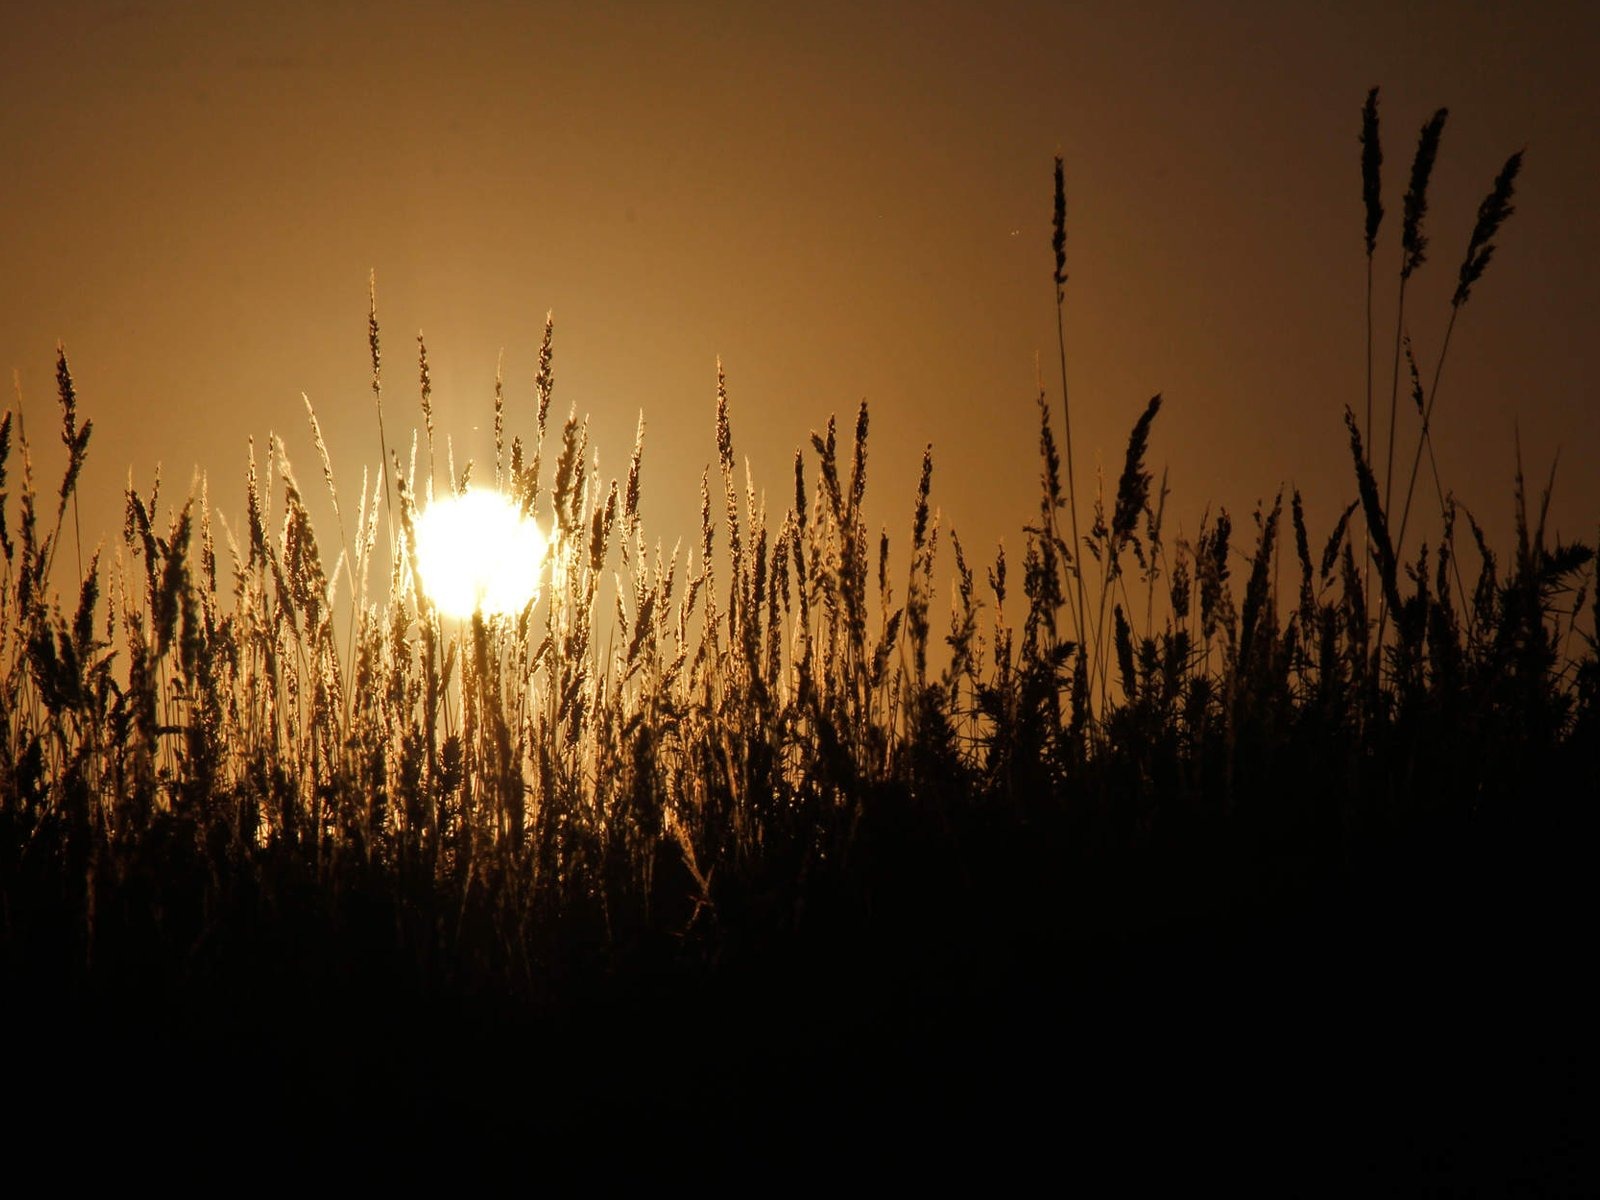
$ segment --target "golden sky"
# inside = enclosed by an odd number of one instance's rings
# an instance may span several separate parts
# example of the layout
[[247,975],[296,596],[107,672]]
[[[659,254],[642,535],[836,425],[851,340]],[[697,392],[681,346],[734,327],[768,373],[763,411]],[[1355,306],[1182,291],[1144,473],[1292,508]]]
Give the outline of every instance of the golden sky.
[[[204,468],[214,504],[238,524],[248,436],[282,435],[309,492],[319,473],[299,394],[316,404],[342,486],[351,494],[379,457],[365,346],[368,273],[375,270],[385,346],[389,438],[417,423],[414,336],[427,332],[440,430],[488,471],[491,383],[502,348],[512,431],[528,434],[538,335],[548,309],[556,319],[556,410],[588,414],[605,476],[623,473],[640,409],[646,416],[646,525],[670,541],[696,528],[700,470],[714,460],[715,361],[726,367],[736,454],[747,456],[776,516],[789,499],[791,454],[835,412],[846,429],[863,396],[873,415],[868,514],[905,548],[922,444],[934,443],[936,503],[980,562],[1002,536],[1017,551],[1037,503],[1036,358],[1059,415],[1050,249],[1051,156],[1065,156],[1068,194],[1067,348],[1079,473],[1091,486],[1098,451],[1113,492],[1128,430],[1152,393],[1164,393],[1150,463],[1171,469],[1170,537],[1194,531],[1202,508],[1226,504],[1247,536],[1249,510],[1286,483],[1303,489],[1315,543],[1354,492],[1342,407],[1364,407],[1364,246],[1357,133],[1366,89],[1380,84],[1387,216],[1379,245],[1377,368],[1387,405],[1401,200],[1419,125],[1439,105],[1451,108],[1429,199],[1430,258],[1408,291],[1407,315],[1424,369],[1432,371],[1476,206],[1510,151],[1528,149],[1513,216],[1456,329],[1434,420],[1444,480],[1503,538],[1510,519],[1514,430],[1533,478],[1562,454],[1551,525],[1590,541],[1600,520],[1600,428],[1590,356],[1599,329],[1600,205],[1600,10],[1591,4],[362,4],[318,3],[5,5],[0,98],[0,366],[17,370],[45,489],[55,487],[54,343],[63,338],[95,436],[83,482],[85,540],[116,537],[128,468],[146,490],[159,461],[172,499]],[[1401,452],[1408,460],[1417,421],[1403,410]]]

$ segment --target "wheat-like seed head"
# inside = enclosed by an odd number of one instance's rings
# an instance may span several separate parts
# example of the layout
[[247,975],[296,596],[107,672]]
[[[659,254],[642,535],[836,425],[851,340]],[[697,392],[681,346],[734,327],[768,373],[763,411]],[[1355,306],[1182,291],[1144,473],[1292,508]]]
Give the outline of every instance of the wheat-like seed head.
[[1404,201],[1404,215],[1402,237],[1404,255],[1402,278],[1409,277],[1425,260],[1427,239],[1421,228],[1427,209],[1427,190],[1448,110],[1440,107],[1423,126],[1411,170],[1410,182]]
[[1365,252],[1370,259],[1373,254],[1377,236],[1384,213],[1381,201],[1380,181],[1382,158],[1377,107],[1379,88],[1372,87],[1364,103],[1361,135],[1363,196],[1365,211]]
[[1458,308],[1467,301],[1472,287],[1481,277],[1495,249],[1493,240],[1502,225],[1516,210],[1511,203],[1515,181],[1522,163],[1523,150],[1509,156],[1495,180],[1490,192],[1481,203],[1465,257],[1460,269],[1457,287],[1452,299],[1452,306]]

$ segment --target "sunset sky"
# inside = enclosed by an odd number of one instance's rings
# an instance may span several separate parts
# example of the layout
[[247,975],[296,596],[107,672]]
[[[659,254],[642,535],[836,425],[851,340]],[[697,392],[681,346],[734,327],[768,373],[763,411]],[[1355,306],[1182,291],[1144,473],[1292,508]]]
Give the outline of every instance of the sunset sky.
[[[1440,471],[1505,544],[1518,429],[1527,473],[1541,482],[1561,453],[1551,524],[1565,537],[1593,540],[1600,517],[1600,422],[1591,357],[1599,329],[1600,9],[1592,4],[365,4],[319,3],[6,5],[0,90],[0,366],[16,370],[45,491],[57,484],[54,344],[64,340],[94,439],[83,483],[85,541],[117,536],[128,469],[147,491],[158,462],[171,500],[205,469],[213,503],[239,527],[248,437],[282,436],[309,492],[319,473],[300,395],[311,397],[347,494],[379,459],[366,345],[368,272],[376,271],[390,441],[418,422],[414,337],[427,333],[439,425],[482,476],[491,469],[491,385],[502,348],[511,431],[529,434],[536,353],[546,311],[556,318],[556,411],[588,414],[604,476],[622,475],[644,410],[646,527],[668,541],[696,529],[700,470],[716,456],[712,416],[717,356],[727,371],[736,454],[747,457],[777,519],[791,496],[791,454],[835,413],[846,430],[862,397],[872,406],[869,521],[887,525],[903,559],[921,450],[934,443],[936,503],[979,561],[1002,536],[1017,553],[1037,502],[1036,372],[1060,413],[1050,235],[1052,155],[1065,157],[1068,195],[1067,353],[1079,474],[1092,487],[1097,451],[1113,492],[1128,430],[1152,394],[1164,394],[1150,465],[1170,468],[1170,537],[1194,533],[1204,505],[1229,507],[1247,540],[1249,510],[1287,483],[1304,491],[1315,543],[1355,492],[1341,412],[1364,407],[1364,256],[1358,135],[1366,89],[1380,85],[1386,218],[1378,251],[1376,367],[1386,412],[1401,203],[1419,126],[1437,106],[1451,109],[1429,198],[1429,259],[1409,289],[1406,313],[1424,371],[1432,372],[1476,207],[1509,153],[1527,148],[1513,216],[1456,329],[1434,419]],[[1407,463],[1418,423],[1405,408],[1400,446]]]

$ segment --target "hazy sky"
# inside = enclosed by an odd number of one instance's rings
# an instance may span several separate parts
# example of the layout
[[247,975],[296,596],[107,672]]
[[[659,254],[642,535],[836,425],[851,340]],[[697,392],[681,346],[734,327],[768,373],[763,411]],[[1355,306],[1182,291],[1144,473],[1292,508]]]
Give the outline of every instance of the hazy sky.
[[[1051,156],[1065,155],[1068,193],[1067,349],[1080,474],[1091,482],[1098,450],[1113,491],[1128,429],[1152,393],[1164,393],[1150,460],[1171,470],[1173,525],[1192,535],[1202,507],[1226,504],[1239,520],[1283,483],[1301,486],[1317,540],[1354,490],[1341,415],[1364,404],[1363,225],[1357,136],[1366,89],[1380,84],[1387,216],[1379,248],[1377,369],[1387,404],[1401,200],[1419,125],[1439,105],[1450,109],[1428,209],[1429,261],[1411,283],[1407,315],[1425,371],[1436,361],[1455,277],[1478,204],[1509,152],[1527,147],[1514,215],[1456,330],[1434,421],[1444,481],[1501,532],[1511,509],[1514,429],[1533,477],[1562,455],[1552,520],[1565,536],[1593,539],[1600,518],[1600,430],[1590,358],[1599,332],[1600,8],[1592,4],[353,4],[5,4],[0,81],[0,366],[16,369],[42,470],[58,462],[52,354],[63,338],[95,436],[84,486],[86,529],[116,533],[128,467],[146,489],[158,461],[174,499],[198,467],[210,473],[212,502],[238,520],[248,436],[283,435],[308,491],[319,475],[299,393],[314,401],[346,492],[379,457],[365,346],[368,272],[375,269],[385,342],[388,434],[417,423],[414,336],[427,332],[440,428],[487,471],[493,372],[502,348],[513,431],[528,434],[538,336],[547,309],[556,316],[556,408],[589,415],[604,475],[621,474],[644,410],[646,523],[670,541],[696,528],[700,469],[712,460],[715,359],[726,366],[735,444],[779,513],[790,495],[790,457],[835,412],[846,427],[863,396],[873,415],[868,516],[905,545],[922,444],[935,444],[935,499],[979,559],[1003,536],[1016,550],[1037,502],[1036,359],[1059,414],[1050,251]],[[1403,410],[1401,448],[1409,456],[1417,421]]]

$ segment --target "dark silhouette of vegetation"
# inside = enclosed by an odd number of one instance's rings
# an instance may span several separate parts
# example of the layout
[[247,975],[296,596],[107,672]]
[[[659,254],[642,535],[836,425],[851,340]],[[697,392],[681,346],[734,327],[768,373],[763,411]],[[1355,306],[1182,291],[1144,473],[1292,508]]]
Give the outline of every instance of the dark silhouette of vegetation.
[[[734,471],[732,410],[720,369],[698,547],[685,558],[651,546],[639,519],[643,427],[622,486],[593,478],[585,424],[569,417],[543,473],[553,365],[546,326],[531,447],[502,445],[503,400],[497,391],[495,484],[551,529],[549,586],[520,615],[447,621],[418,585],[412,521],[435,487],[426,353],[418,343],[429,473],[387,456],[375,308],[369,337],[387,479],[363,480],[355,526],[333,569],[280,443],[248,467],[246,540],[219,557],[204,489],[163,517],[159,493],[128,489],[123,567],[83,564],[69,609],[47,589],[88,438],[64,353],[57,370],[68,464],[53,522],[41,519],[26,444],[0,425],[0,476],[20,458],[21,490],[0,497],[5,570],[0,619],[0,968],[11,1039],[44,1029],[84,1071],[96,1027],[134,1044],[179,1027],[258,1073],[238,1119],[269,1124],[293,1096],[321,1095],[330,1129],[441,1122],[578,1132],[600,1111],[679,1131],[715,1096],[763,1096],[734,1122],[751,1147],[791,1139],[826,1104],[841,1128],[882,1118],[880,1103],[988,1135],[1046,1120],[980,1104],[996,1055],[1070,1060],[1114,1092],[1134,1069],[1249,1073],[1271,1089],[1269,1051],[1214,1058],[1209,1039],[1336,1019],[1304,1070],[1342,1076],[1339,1055],[1401,1050],[1394,987],[1442,1004],[1470,1003],[1410,956],[1534,946],[1570,956],[1578,847],[1591,845],[1600,777],[1600,692],[1592,547],[1553,540],[1518,476],[1513,551],[1497,557],[1465,504],[1446,497],[1439,540],[1402,560],[1354,413],[1345,412],[1357,493],[1327,533],[1308,528],[1299,491],[1255,514],[1252,549],[1223,508],[1189,541],[1163,539],[1166,487],[1149,470],[1160,397],[1137,418],[1114,496],[1079,539],[1071,477],[1064,494],[1049,405],[1040,394],[1041,510],[1025,531],[1020,597],[1003,548],[982,578],[930,507],[934,458],[924,454],[903,596],[891,580],[895,547],[866,528],[867,407],[844,448],[832,419],[795,464],[794,504],[774,520]],[[1454,309],[1479,277],[1509,207],[1515,155],[1479,217]],[[1418,224],[1443,109],[1425,131],[1406,204],[1406,277],[1423,256]],[[1369,259],[1378,224],[1375,92],[1362,133]],[[955,597],[947,629],[933,614],[939,544],[948,537]],[[1064,288],[1062,171],[1056,160],[1055,285]],[[1204,994],[1218,974],[1262,989],[1256,1018],[1244,983],[1224,1001]],[[1392,629],[1367,606],[1369,561]],[[1472,588],[1459,586],[1463,551],[1478,563]]]

